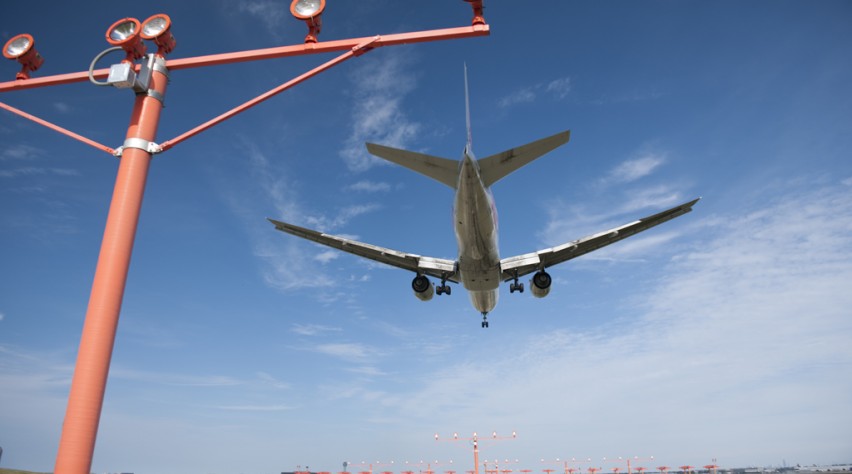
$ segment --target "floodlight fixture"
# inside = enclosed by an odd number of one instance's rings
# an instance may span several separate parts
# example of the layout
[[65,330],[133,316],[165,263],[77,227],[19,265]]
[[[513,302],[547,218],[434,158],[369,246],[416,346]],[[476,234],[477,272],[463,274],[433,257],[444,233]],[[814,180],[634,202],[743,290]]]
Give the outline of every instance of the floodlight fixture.
[[322,24],[321,19],[321,15],[325,7],[325,0],[293,0],[290,7],[291,14],[297,19],[305,21],[308,27],[309,31],[305,38],[305,43],[316,43],[318,34],[320,33]]
[[105,36],[108,43],[114,46],[122,48],[127,54],[124,62],[132,62],[143,57],[146,52],[146,48],[140,36],[141,25],[137,19],[128,17],[119,20],[112,24],[108,29]]
[[143,22],[141,26],[141,37],[146,40],[152,40],[158,47],[157,54],[162,56],[171,52],[176,45],[176,41],[170,30],[171,25],[171,21],[169,16],[165,14],[157,14],[150,17]]
[[3,48],[3,56],[11,60],[15,60],[22,65],[21,71],[16,74],[16,79],[22,80],[30,78],[29,73],[38,69],[43,64],[44,59],[37,51],[34,47],[34,40],[32,36],[28,34],[20,34],[13,37],[6,42]]
[[483,14],[483,0],[463,0],[466,2],[470,3],[473,10],[473,14],[472,25],[485,25],[486,23]]

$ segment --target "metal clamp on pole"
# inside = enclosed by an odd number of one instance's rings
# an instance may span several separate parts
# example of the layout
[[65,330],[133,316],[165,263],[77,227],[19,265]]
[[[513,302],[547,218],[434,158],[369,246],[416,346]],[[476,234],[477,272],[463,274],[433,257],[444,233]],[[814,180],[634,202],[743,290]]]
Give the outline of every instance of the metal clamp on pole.
[[153,142],[139,138],[127,138],[122,146],[117,148],[115,151],[114,156],[121,157],[124,149],[127,148],[134,148],[143,150],[150,154],[157,154],[163,151],[161,146]]

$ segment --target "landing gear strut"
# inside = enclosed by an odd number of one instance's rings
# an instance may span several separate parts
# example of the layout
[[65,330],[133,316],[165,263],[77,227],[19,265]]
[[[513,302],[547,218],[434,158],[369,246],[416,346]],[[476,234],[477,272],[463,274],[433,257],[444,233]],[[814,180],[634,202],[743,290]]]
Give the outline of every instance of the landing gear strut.
[[441,285],[436,287],[436,293],[439,295],[444,294],[451,295],[451,287],[446,284],[448,276],[446,273],[443,273],[441,279]]
[[481,324],[481,327],[484,328],[488,328],[489,326],[489,324],[487,320],[487,313],[483,312],[482,314],[483,316],[483,320]]
[[513,292],[518,291],[521,293],[525,292],[524,291],[524,284],[518,282],[518,274],[517,270],[514,270],[513,275],[513,283],[510,283],[509,287],[510,291],[510,293],[515,293]]

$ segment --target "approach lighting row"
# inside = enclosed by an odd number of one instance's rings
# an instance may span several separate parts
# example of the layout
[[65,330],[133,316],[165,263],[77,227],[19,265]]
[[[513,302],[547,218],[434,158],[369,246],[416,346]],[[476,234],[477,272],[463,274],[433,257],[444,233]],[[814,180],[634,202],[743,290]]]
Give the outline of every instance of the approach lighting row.
[[[124,18],[111,25],[106,33],[106,40],[112,46],[122,48],[126,53],[125,62],[132,62],[141,58],[146,54],[146,47],[142,40],[154,41],[158,48],[157,54],[163,56],[174,49],[176,41],[171,32],[171,20],[167,14],[156,14],[141,22],[134,18]],[[30,73],[38,69],[44,63],[44,59],[34,47],[35,41],[30,34],[19,34],[7,41],[3,48],[3,57],[18,61],[23,67],[16,75],[16,79],[29,79]],[[306,22],[309,31],[304,43],[316,43],[322,26],[321,15],[325,7],[325,0],[293,0],[290,9],[293,16]]]

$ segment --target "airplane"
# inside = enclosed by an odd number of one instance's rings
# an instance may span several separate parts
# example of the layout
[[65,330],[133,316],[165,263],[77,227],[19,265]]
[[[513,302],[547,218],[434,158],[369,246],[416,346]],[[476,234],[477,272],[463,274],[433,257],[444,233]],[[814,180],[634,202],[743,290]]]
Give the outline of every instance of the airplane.
[[[524,285],[518,278],[534,273],[530,281],[530,290],[535,297],[542,298],[549,295],[552,279],[545,269],[619,241],[691,211],[698,198],[650,216],[642,218],[618,227],[568,242],[561,245],[503,259],[499,257],[497,212],[490,187],[505,176],[569,141],[570,131],[566,131],[477,160],[472,149],[467,71],[465,66],[465,93],[467,140],[460,161],[369,143],[365,144],[369,153],[417,172],[455,189],[453,216],[459,256],[456,260],[437,258],[402,252],[316,231],[268,218],[277,230],[368,259],[416,273],[411,285],[416,297],[423,301],[430,301],[435,293],[451,295],[452,289],[446,282],[459,283],[468,291],[472,305],[482,316],[481,328],[489,328],[487,316],[497,305],[499,284],[509,282],[510,293],[524,292]],[[441,284],[436,287],[428,277],[439,279]]]

